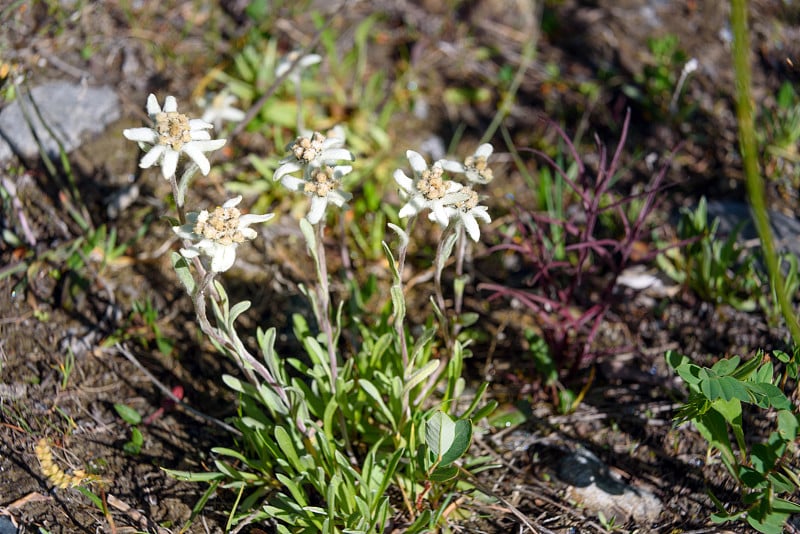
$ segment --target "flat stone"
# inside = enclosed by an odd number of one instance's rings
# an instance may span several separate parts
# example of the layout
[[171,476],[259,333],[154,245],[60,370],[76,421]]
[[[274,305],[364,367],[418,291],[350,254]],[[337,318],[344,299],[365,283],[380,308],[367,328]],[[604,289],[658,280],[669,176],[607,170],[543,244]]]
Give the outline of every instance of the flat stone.
[[[50,158],[58,158],[59,146],[51,132],[59,139],[66,153],[76,149],[86,137],[103,132],[106,126],[120,117],[119,98],[110,86],[93,87],[62,81],[53,81],[34,87],[29,93],[23,94],[0,112],[0,163],[10,159],[15,153],[25,158],[33,158],[39,156],[39,141]],[[33,131],[28,123],[33,124]]]
[[[746,203],[731,201],[722,201],[710,200],[707,204],[707,212],[709,224],[715,218],[719,218],[719,231],[724,237],[737,229],[741,230],[737,238],[742,242],[758,239],[757,233],[750,208]],[[768,210],[768,217],[775,241],[776,246],[779,252],[790,252],[800,257],[800,221],[775,210]]]
[[15,526],[10,517],[6,516],[0,516],[0,534],[17,534],[18,528]]
[[645,488],[629,484],[614,475],[602,461],[586,449],[580,449],[561,458],[558,466],[557,477],[563,482],[568,483],[567,495],[579,506],[595,514],[602,512],[607,519],[614,518],[616,525],[632,520],[638,524],[651,524],[656,523],[663,510],[663,505],[656,495]]

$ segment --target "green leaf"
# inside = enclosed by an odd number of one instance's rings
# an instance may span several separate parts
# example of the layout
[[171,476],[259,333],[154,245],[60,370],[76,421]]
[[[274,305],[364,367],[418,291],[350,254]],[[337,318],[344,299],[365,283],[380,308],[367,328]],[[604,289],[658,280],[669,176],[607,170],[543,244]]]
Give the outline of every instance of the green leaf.
[[311,361],[314,365],[318,365],[324,369],[326,375],[330,381],[332,377],[330,370],[330,364],[327,352],[316,338],[309,336],[302,339],[302,342]]
[[720,451],[729,470],[732,469],[736,462],[733,454],[726,423],[724,418],[720,413],[715,410],[710,410],[693,421],[701,434],[706,440],[710,446]]
[[503,406],[496,410],[496,412],[489,417],[488,422],[490,425],[496,428],[506,428],[519,425],[525,423],[527,419],[526,415],[516,406],[512,404],[504,404]]
[[276,473],[275,476],[289,491],[294,499],[296,504],[302,507],[308,506],[308,502],[305,493],[295,481],[282,473]]
[[323,430],[327,438],[330,440],[334,440],[334,426],[333,419],[336,412],[339,407],[338,399],[335,397],[331,397],[325,408],[323,416]]
[[408,366],[404,371],[406,375],[411,374],[416,364],[417,360],[421,358],[425,353],[430,351],[431,341],[435,336],[437,332],[437,328],[426,328],[422,333],[418,335],[415,341]]
[[767,361],[757,369],[755,376],[753,377],[753,381],[763,383],[767,383],[772,384],[774,370],[773,365],[771,361]]
[[[334,518],[337,514],[336,499],[339,486],[342,482],[341,478],[338,474],[334,474],[330,479],[327,489],[327,509],[326,513],[328,518]],[[333,523],[329,522],[327,525],[328,529],[323,529],[323,531],[332,534],[336,531],[332,528]]]
[[424,532],[428,532],[436,530],[432,528],[431,521],[432,514],[430,509],[425,509],[406,530],[405,534],[420,534]]
[[[103,499],[94,493],[88,488],[80,485],[73,487],[85,496],[100,510],[106,512],[106,506],[103,501]],[[41,533],[44,530],[40,530]]]
[[[401,285],[401,278],[400,274],[398,270],[397,264],[393,254],[388,244],[383,240],[382,247],[386,258],[392,275],[393,285]],[[405,235],[403,231],[403,235],[401,235],[401,240],[403,240]],[[407,236],[405,236],[405,240],[407,240]],[[394,227],[396,225],[389,225]]]
[[171,259],[173,268],[178,278],[185,288],[189,295],[193,295],[196,288],[196,283],[186,259],[177,252],[171,252]]
[[235,450],[223,447],[215,447],[210,450],[217,454],[234,458],[238,460],[244,464],[249,464],[249,460],[241,453]]
[[493,399],[488,401],[486,405],[476,411],[472,415],[472,419],[475,421],[479,421],[487,417],[491,416],[498,407],[498,402]]
[[294,443],[287,431],[282,426],[276,426],[274,433],[276,441],[285,458],[290,463],[288,464],[298,472],[303,473],[303,467],[297,454]]
[[392,285],[390,289],[391,298],[393,306],[393,310],[394,318],[393,322],[396,327],[401,328],[406,314],[406,308],[405,299],[403,293],[402,286],[398,285]]
[[741,380],[745,380],[749,378],[753,373],[757,371],[762,360],[762,357],[760,351],[758,355],[741,364],[732,374],[732,376]]
[[[222,380],[230,389],[239,393],[246,393],[246,387],[250,385],[246,384],[239,379],[227,374],[222,374]],[[251,388],[251,390],[249,393],[253,391]]]
[[775,494],[792,493],[797,489],[796,486],[791,479],[782,473],[772,472],[767,477],[772,485]]
[[741,466],[739,469],[738,477],[742,484],[751,489],[759,489],[765,486],[766,479],[762,471],[745,466]]
[[729,376],[714,377],[712,376],[702,382],[700,386],[701,390],[706,397],[713,401],[719,399],[727,401],[735,399],[749,403],[750,397],[747,387],[738,380]]
[[215,460],[214,464],[217,470],[226,476],[227,478],[235,480],[242,480],[239,471],[224,462],[220,460]]
[[195,482],[209,482],[223,479],[224,475],[219,472],[205,472],[199,473],[162,468],[162,470],[172,477],[179,480]]
[[[385,495],[386,490],[391,482],[400,460],[406,450],[401,447],[392,454],[388,461],[382,478],[374,495],[378,497]],[[371,507],[373,513],[374,513],[380,500],[374,499]]]
[[178,206],[183,206],[184,204],[185,194],[192,179],[199,169],[198,165],[192,161],[186,167],[179,180],[175,199]]
[[742,359],[738,356],[734,356],[732,357],[720,360],[713,365],[711,369],[716,375],[720,376],[725,375],[729,375],[735,371],[739,364]]
[[800,513],[800,504],[784,499],[780,498],[773,499],[773,509],[781,513],[792,514]]
[[713,522],[718,524],[739,519],[746,514],[746,511],[740,511],[738,512],[729,513],[725,512],[719,512],[712,514],[710,518]]
[[668,350],[665,355],[666,360],[668,365],[675,370],[679,367],[686,364],[691,363],[688,357],[674,350]]
[[792,406],[791,402],[778,387],[770,383],[763,382],[761,383],[745,383],[750,393],[750,398],[753,403],[760,407],[765,409],[773,407],[779,410],[789,410]]
[[699,366],[690,362],[684,355],[680,364],[675,367],[675,370],[679,375],[689,386],[693,386],[695,387],[707,378],[707,372]]
[[229,314],[228,324],[230,329],[233,329],[233,324],[238,317],[240,315],[249,309],[251,305],[250,301],[245,301],[240,302],[235,305],[230,309]]
[[306,241],[306,243],[309,253],[317,264],[319,260],[317,254],[316,243],[316,239],[313,225],[306,219],[304,218],[300,220],[299,226]]
[[380,409],[392,426],[392,428],[396,428],[396,421],[392,413],[386,405],[380,393],[374,384],[367,380],[363,379],[358,381],[361,387],[371,398],[377,402]]
[[136,455],[140,453],[143,445],[143,436],[141,432],[137,427],[133,427],[131,431],[131,439],[123,445],[123,450],[129,454]]
[[432,472],[428,477],[431,481],[436,482],[445,482],[451,480],[457,476],[458,472],[458,468],[455,466],[446,466],[442,467],[439,467]]
[[114,408],[120,417],[126,422],[132,425],[136,425],[140,424],[142,420],[142,416],[134,409],[126,405],[119,403],[115,403]]
[[712,403],[712,408],[721,414],[729,424],[741,426],[741,419],[742,415],[741,404],[738,399],[729,399],[731,400],[718,399]]
[[755,529],[764,534],[782,534],[785,521],[788,519],[788,514],[783,514],[768,512],[758,517],[752,513],[747,516],[746,519],[747,523]]
[[778,350],[774,350],[772,353],[777,359],[783,363],[787,363],[789,362],[791,358],[790,357],[786,352]]
[[472,400],[467,408],[461,415],[462,418],[467,418],[474,412],[489,386],[489,382],[483,382],[478,388],[473,396]]
[[285,374],[283,365],[276,352],[274,347],[276,338],[276,328],[272,327],[262,331],[261,327],[257,329],[257,341],[258,345],[261,350],[263,359],[273,377],[282,382],[285,382]]
[[[463,296],[466,285],[470,278],[468,275],[463,275],[455,278],[453,282],[454,292],[454,298],[459,301],[463,300]],[[468,314],[463,314],[457,318],[458,323],[463,325],[464,315]],[[473,313],[468,315],[476,316],[477,314]],[[477,317],[474,318],[477,320]]]
[[473,429],[471,421],[466,419],[462,419],[455,422],[455,436],[452,444],[442,456],[440,466],[446,466],[463,456],[470,447],[471,443]]
[[435,411],[426,423],[426,443],[429,448],[438,459],[452,446],[455,440],[456,432],[456,424],[447,414],[441,411]]
[[786,441],[794,441],[798,434],[798,417],[791,410],[780,410],[777,414],[777,427],[779,435]]
[[463,328],[467,328],[475,324],[479,320],[480,316],[478,313],[466,312],[461,314],[458,318],[458,322]]
[[433,359],[421,368],[413,372],[406,380],[403,391],[405,393],[410,391],[420,383],[436,371],[441,363],[441,360],[437,359]]

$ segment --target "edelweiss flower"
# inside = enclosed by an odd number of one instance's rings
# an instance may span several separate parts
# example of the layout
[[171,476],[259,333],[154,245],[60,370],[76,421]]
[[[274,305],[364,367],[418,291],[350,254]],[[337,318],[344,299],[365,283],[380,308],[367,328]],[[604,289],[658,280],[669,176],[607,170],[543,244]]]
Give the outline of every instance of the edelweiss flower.
[[287,174],[293,173],[304,169],[308,166],[316,166],[333,165],[338,161],[354,161],[354,155],[348,150],[343,148],[344,144],[343,134],[340,129],[334,129],[335,133],[340,135],[327,137],[318,132],[314,132],[310,137],[303,136],[299,137],[286,148],[292,153],[282,160],[280,165],[273,174],[273,180],[277,181]]
[[480,229],[476,219],[480,219],[487,224],[491,222],[491,218],[487,211],[487,206],[478,205],[479,198],[477,193],[470,187],[464,187],[458,192],[466,198],[444,207],[449,220],[455,220],[457,225],[459,224],[463,225],[471,239],[476,242],[480,239]]
[[[352,170],[351,166],[335,164],[340,160],[353,161],[354,155],[344,147],[344,134],[341,128],[334,128],[328,138],[317,131],[310,136],[300,136],[288,148],[290,155],[283,159],[273,175],[273,180],[280,180],[283,185],[294,191],[301,191],[312,198],[307,220],[313,224],[319,223],[329,203],[341,207],[353,196],[340,189],[342,178]],[[291,175],[298,171],[303,171],[302,179]]]
[[400,187],[403,194],[407,197],[407,201],[398,214],[401,218],[417,215],[425,209],[431,209],[430,219],[446,227],[449,223],[449,218],[444,206],[464,199],[458,194],[462,188],[461,184],[443,178],[443,168],[437,161],[430,169],[422,156],[415,151],[409,150],[405,153],[414,173],[413,179],[409,177],[400,169],[395,170],[393,177]]
[[[302,57],[294,68],[294,70],[288,75],[288,79],[292,81],[296,85],[300,83],[301,74],[303,70],[312,65],[319,63],[322,58],[316,54],[310,54]],[[281,59],[278,64],[275,71],[275,76],[280,77],[289,70],[300,55],[300,51],[292,51]]]
[[232,95],[225,91],[222,91],[214,96],[205,98],[200,101],[200,105],[204,108],[203,121],[213,124],[216,129],[220,129],[223,121],[234,122],[239,122],[244,119],[245,113],[232,105],[237,101],[236,96]]
[[302,178],[297,178],[289,174],[284,175],[281,180],[281,184],[294,191],[300,191],[311,198],[310,210],[306,217],[311,224],[316,224],[322,219],[328,204],[333,204],[340,208],[345,206],[346,202],[352,198],[351,194],[340,189],[342,178],[352,170],[352,166],[337,166],[333,167],[325,165],[319,167],[313,166],[308,166]]
[[154,123],[154,128],[133,128],[124,130],[123,134],[127,139],[139,142],[143,149],[148,145],[153,145],[140,161],[140,167],[148,168],[155,164],[161,164],[164,179],[174,178],[180,153],[184,153],[195,162],[205,176],[210,170],[210,164],[204,153],[219,149],[225,144],[226,140],[211,140],[208,130],[214,126],[203,120],[190,118],[177,112],[177,103],[173,96],[166,96],[163,111],[154,95],[150,94],[147,101],[147,111]]
[[187,260],[201,255],[211,258],[211,270],[217,273],[227,271],[234,263],[238,244],[255,238],[258,234],[249,226],[255,223],[265,222],[271,219],[275,214],[256,215],[252,214],[241,215],[240,210],[236,207],[242,200],[241,195],[227,201],[210,212],[206,210],[188,213],[186,225],[173,227],[173,231],[183,239],[195,241],[189,248],[181,249],[181,253]]
[[494,150],[491,144],[486,143],[479,146],[476,150],[474,154],[466,158],[463,164],[452,160],[448,160],[444,159],[439,161],[443,168],[449,172],[464,173],[471,182],[486,184],[493,180],[493,175],[492,171],[488,166],[488,159]]

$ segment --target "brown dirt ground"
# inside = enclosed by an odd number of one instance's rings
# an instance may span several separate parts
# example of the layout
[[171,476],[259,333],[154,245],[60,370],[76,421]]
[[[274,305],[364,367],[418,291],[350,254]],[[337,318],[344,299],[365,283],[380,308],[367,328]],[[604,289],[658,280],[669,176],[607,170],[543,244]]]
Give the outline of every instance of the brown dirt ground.
[[[161,408],[164,398],[146,373],[105,344],[113,332],[124,332],[135,358],[166,387],[183,386],[187,403],[212,417],[227,417],[234,399],[217,378],[233,369],[197,337],[188,300],[180,293],[164,255],[151,255],[169,239],[169,231],[156,218],[146,236],[106,267],[91,259],[89,285],[74,293],[69,273],[56,280],[51,273],[63,269],[63,258],[45,258],[65,239],[57,219],[69,219],[36,161],[4,169],[14,180],[40,245],[31,251],[0,249],[0,265],[13,265],[25,251],[37,259],[28,270],[28,287],[18,288],[19,275],[0,280],[0,512],[14,517],[23,532],[179,531],[204,488],[170,479],[159,468],[202,469],[210,447],[229,443],[231,438],[211,424],[176,408],[142,428],[145,442],[140,455],[122,451],[131,431],[112,408],[119,401],[147,415]],[[704,442],[687,426],[673,428],[671,418],[682,391],[663,363],[663,351],[674,347],[698,359],[782,347],[785,333],[768,328],[760,316],[699,303],[685,292],[654,308],[627,294],[615,305],[603,330],[610,346],[631,347],[599,363],[593,387],[575,414],[556,415],[548,392],[537,388],[532,365],[523,359],[522,327],[531,319],[482,304],[476,294],[470,295],[497,344],[478,353],[470,372],[473,379],[493,381],[492,395],[508,406],[522,400],[536,407],[524,427],[479,437],[475,446],[502,464],[482,480],[506,503],[490,505],[466,500],[462,506],[478,514],[453,528],[463,532],[517,532],[521,521],[510,512],[512,505],[542,532],[604,532],[597,519],[567,495],[546,469],[548,451],[586,446],[627,481],[649,488],[665,506],[656,523],[621,522],[624,532],[719,532],[707,518],[713,510],[707,489],[736,503],[735,489],[716,463],[705,464]],[[675,184],[659,218],[703,193],[741,199],[743,190],[736,158],[729,51],[719,37],[727,16],[720,2],[678,2],[666,12],[662,2],[639,1],[547,2],[537,61],[525,79],[506,125],[518,146],[543,146],[554,138],[538,118],[546,115],[564,121],[569,132],[580,128],[614,140],[624,108],[633,106],[632,146],[661,154],[684,141],[668,177]],[[122,121],[72,155],[81,177],[80,189],[92,213],[102,214],[102,198],[125,183],[138,155],[121,137],[121,128],[139,124],[143,100],[150,91],[188,98],[189,88],[232,53],[248,26],[239,2],[172,1],[131,4],[123,1],[21,4],[3,14],[0,49],[35,81],[74,76],[59,65],[72,65],[91,82],[117,86],[124,106]],[[501,61],[516,67],[523,43],[538,26],[534,2],[489,0],[451,3],[433,0],[417,2],[352,2],[332,18],[343,35],[371,11],[385,13],[379,27],[387,51],[394,46],[417,50],[420,90],[431,103],[431,118],[423,128],[447,137],[460,125],[466,125],[465,142],[480,135],[501,95],[464,109],[440,103],[444,87],[493,87]],[[662,122],[626,98],[622,89],[649,59],[645,39],[654,32],[679,34],[682,48],[701,59],[703,73],[688,84],[688,98],[699,106],[689,123]],[[299,243],[288,236],[252,249],[241,267],[228,278],[232,293],[254,300],[247,327],[266,320],[288,334],[290,311],[303,309],[295,286],[306,266],[295,263]],[[782,58],[792,56],[798,14],[777,0],[753,2],[757,95],[766,100],[783,79],[798,78]],[[103,478],[113,523],[76,490],[55,490],[41,472],[32,450],[40,437],[49,437],[60,465],[89,468]],[[162,356],[140,319],[128,320],[133,300],[151,298],[165,334],[183,351]],[[167,187],[151,172],[138,177],[142,192],[130,215],[156,217],[163,213]],[[222,532],[232,496],[222,492],[214,496],[189,531]],[[308,15],[278,17],[277,33],[286,49],[311,35]],[[492,195],[497,210],[509,209],[505,193],[525,187],[520,177],[509,175]],[[222,194],[218,175],[196,183],[211,198]],[[136,229],[98,214],[94,224],[115,224],[124,240]],[[69,347],[76,351],[74,369],[64,385],[61,370]],[[587,80],[602,84],[599,98],[587,99],[578,89]],[[635,163],[626,188],[649,175],[643,163]],[[408,119],[408,147],[419,143],[420,127]],[[265,275],[246,267],[266,258],[275,268]],[[796,201],[772,196],[778,208],[791,209]],[[544,67],[557,64],[562,74],[555,83]],[[482,260],[475,265],[490,277],[501,276]],[[654,30],[643,17],[655,11],[661,20]],[[480,60],[481,46],[494,51],[495,61]],[[93,45],[89,57],[80,54],[86,43]],[[78,232],[65,222],[69,238]]]

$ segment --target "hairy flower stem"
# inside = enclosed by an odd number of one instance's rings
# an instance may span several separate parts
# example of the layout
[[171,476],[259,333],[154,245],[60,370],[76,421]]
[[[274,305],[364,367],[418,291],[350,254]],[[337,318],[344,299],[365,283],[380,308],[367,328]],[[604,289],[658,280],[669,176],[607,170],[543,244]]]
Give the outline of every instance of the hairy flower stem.
[[755,136],[753,103],[751,88],[750,42],[747,24],[747,0],[731,0],[731,22],[734,36],[733,43],[733,56],[737,90],[736,106],[739,130],[739,138],[742,155],[748,195],[752,209],[755,225],[763,248],[764,258],[770,280],[782,314],[785,320],[795,346],[800,346],[800,326],[784,288],[784,281],[781,274],[771,229],[769,223],[764,193],[765,187],[758,166],[757,145]]
[[317,260],[317,271],[319,284],[317,294],[318,300],[317,321],[325,336],[326,343],[329,360],[331,376],[331,391],[334,396],[336,392],[336,383],[338,376],[338,363],[334,345],[333,329],[331,324],[330,315],[330,293],[324,243],[324,223],[321,222],[315,225],[317,235],[315,241]]
[[[451,323],[447,316],[441,280],[442,269],[437,268],[435,272],[435,298],[441,312],[443,322],[441,326],[446,348],[445,359],[426,381],[426,386],[413,402],[419,403],[430,394],[447,368],[448,363],[453,351],[456,339],[460,329],[458,318],[461,312],[463,301],[463,293],[459,290],[455,290],[454,301],[454,310],[455,314]],[[462,227],[454,227],[453,231],[458,233],[457,239],[456,266],[456,280],[463,275],[463,263],[466,252],[466,233]],[[446,231],[439,243],[435,260],[435,265],[443,265],[447,258],[441,257],[448,252],[444,246],[448,240]]]
[[[467,239],[467,235],[463,228],[459,228],[459,236],[457,240],[457,246],[455,260],[455,270],[456,280],[461,279],[464,275],[464,260],[466,255]],[[457,338],[461,326],[457,319],[461,314],[463,307],[463,285],[461,288],[455,291],[454,298],[454,308],[455,318],[454,318],[452,335],[454,339]]]
[[[333,329],[330,317],[330,292],[328,279],[327,264],[324,245],[324,221],[315,225],[316,231],[316,238],[315,238],[317,270],[319,281],[317,292],[318,309],[316,311],[317,321],[325,336],[330,367],[331,377],[331,394],[335,399],[337,389],[336,384],[338,377],[338,363],[335,348]],[[342,411],[337,409],[337,414],[346,451],[352,465],[357,465],[358,461],[353,449],[350,439],[346,420]]]
[[[409,362],[409,356],[404,325],[403,321],[395,321],[395,329],[398,335],[400,341],[401,359],[404,371],[408,368]],[[403,284],[403,273],[404,273],[409,241],[406,239],[401,241],[401,245],[398,252],[398,263],[397,265],[399,276],[398,284],[402,290]],[[406,236],[410,235],[415,217],[410,217],[407,222],[404,231]]]
[[447,260],[443,257],[445,252],[445,245],[447,241],[446,231],[438,243],[434,264],[437,266],[435,270],[434,283],[435,301],[441,313],[441,318],[442,322],[441,327],[448,355],[452,349],[453,343],[450,333],[450,327],[446,312],[446,304],[441,280],[443,268],[437,268]]
[[[208,271],[203,275],[200,283],[191,296],[196,311],[196,315],[202,331],[207,337],[236,356],[239,361],[239,366],[252,384],[257,388],[260,384],[253,371],[257,373],[265,383],[273,389],[287,408],[291,407],[289,399],[283,386],[272,376],[271,372],[240,343],[236,343],[235,339],[222,335],[219,329],[212,326],[207,316],[206,303],[206,292],[211,286],[216,274],[212,271]],[[298,418],[297,423],[301,432],[306,433],[306,428],[304,422]]]
[[[408,379],[409,370],[409,358],[406,334],[403,320],[395,320],[394,325],[400,346],[401,358],[404,379]],[[403,281],[403,276],[409,243],[408,239],[401,239],[401,243],[398,252],[398,260],[397,267],[399,275],[396,284],[398,284],[402,293]],[[401,403],[401,412],[404,417],[410,418],[410,392],[404,388]],[[415,217],[408,218],[404,232],[406,237],[410,234]]]

